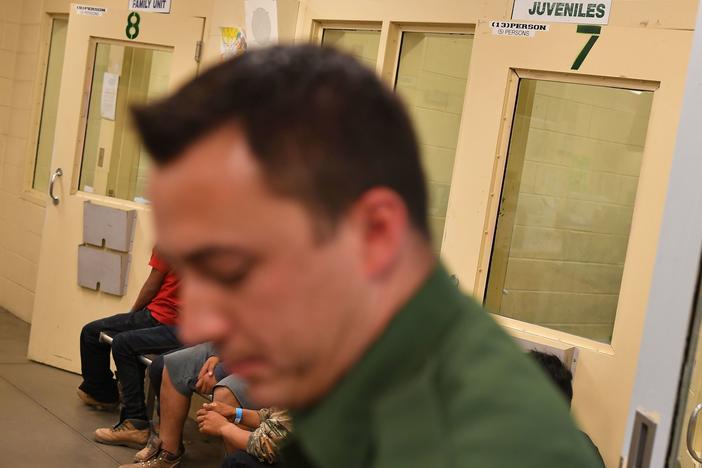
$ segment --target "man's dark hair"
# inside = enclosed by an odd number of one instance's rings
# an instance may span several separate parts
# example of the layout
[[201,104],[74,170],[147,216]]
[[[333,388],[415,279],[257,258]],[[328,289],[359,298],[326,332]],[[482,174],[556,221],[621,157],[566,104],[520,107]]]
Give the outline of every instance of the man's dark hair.
[[536,351],[532,351],[529,353],[533,359],[534,358],[551,379],[553,382],[561,391],[566,398],[569,405],[571,404],[573,396],[572,379],[573,377],[571,371],[565,367],[565,366],[559,358],[553,355]]
[[134,109],[136,124],[147,147],[157,165],[166,165],[180,155],[191,144],[226,125],[236,125],[242,130],[269,186],[277,193],[298,199],[314,212],[335,223],[350,205],[372,187],[386,187],[396,192],[406,204],[412,224],[428,239],[426,189],[415,134],[409,118],[398,97],[371,71],[350,56],[332,49],[308,46],[280,46],[247,52],[241,56],[213,67],[169,97],[150,105]]

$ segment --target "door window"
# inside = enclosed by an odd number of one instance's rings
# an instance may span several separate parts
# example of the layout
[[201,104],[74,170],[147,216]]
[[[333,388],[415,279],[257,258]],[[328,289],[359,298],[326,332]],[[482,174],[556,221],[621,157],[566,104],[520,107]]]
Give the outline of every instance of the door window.
[[35,163],[32,187],[43,192],[48,190],[49,175],[57,118],[58,104],[65,49],[68,22],[68,18],[53,18],[52,25],[50,48],[45,83]]
[[486,292],[486,307],[494,313],[607,343],[611,342],[653,95],[652,92],[557,82],[526,79],[520,81]]
[[142,202],[147,202],[145,195],[149,158],[134,128],[129,109],[131,105],[145,103],[167,93],[171,67],[172,51],[166,50],[98,42],[96,46],[79,186],[79,190],[121,199]]
[[439,33],[403,32],[395,88],[406,104],[416,127],[429,193],[429,219],[434,248],[438,254],[441,248],[451,181],[466,88],[468,71],[473,41],[473,35]]
[[375,69],[377,61],[380,41],[380,31],[374,30],[333,29],[332,29],[324,29],[322,39],[322,46],[334,47],[352,55],[357,59],[371,68]]

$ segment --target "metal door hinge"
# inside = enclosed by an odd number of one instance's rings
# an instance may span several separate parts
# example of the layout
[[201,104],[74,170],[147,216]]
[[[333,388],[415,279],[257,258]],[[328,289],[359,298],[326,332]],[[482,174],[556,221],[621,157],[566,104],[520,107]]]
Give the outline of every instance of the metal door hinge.
[[195,56],[194,58],[197,63],[201,62],[202,51],[203,47],[203,42],[204,41],[200,40],[196,42]]

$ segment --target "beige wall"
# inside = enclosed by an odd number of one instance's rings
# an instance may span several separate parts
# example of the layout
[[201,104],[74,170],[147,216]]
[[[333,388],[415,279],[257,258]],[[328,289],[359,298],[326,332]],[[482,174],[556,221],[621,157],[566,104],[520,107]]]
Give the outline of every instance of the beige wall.
[[41,0],[0,0],[0,236],[0,307],[6,308],[24,320],[31,320],[44,211],[42,206],[22,196],[26,174],[26,158],[28,147],[37,134],[32,119],[35,83],[38,76],[41,14]]
[[[0,0],[0,305],[25,321],[31,321],[46,200],[46,193],[30,189],[33,170],[35,148],[39,125],[39,110],[43,91],[42,85],[48,54],[48,36],[50,28],[47,13],[68,13],[70,0]],[[172,13],[206,17],[204,36],[203,66],[219,62],[219,26],[245,26],[244,0],[173,0]],[[279,36],[282,41],[290,40],[294,37],[298,8],[298,0],[278,0]],[[126,0],[95,0],[89,3],[124,9],[127,4]],[[142,176],[138,184],[144,184]]]

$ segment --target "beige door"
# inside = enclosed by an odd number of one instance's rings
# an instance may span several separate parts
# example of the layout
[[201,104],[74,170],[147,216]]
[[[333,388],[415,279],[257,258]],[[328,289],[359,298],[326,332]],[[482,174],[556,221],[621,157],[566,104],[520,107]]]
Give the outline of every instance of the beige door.
[[297,38],[345,49],[376,70],[405,100],[417,128],[430,190],[430,212],[434,244],[464,290],[483,302],[510,333],[524,340],[562,352],[576,350],[573,412],[585,431],[595,440],[609,467],[618,466],[633,383],[681,102],[692,34],[674,18],[665,19],[670,29],[637,27],[649,12],[634,7],[626,12],[620,4],[608,27],[582,28],[574,24],[549,24],[545,30],[531,32],[517,29],[511,37],[500,22],[509,22],[513,2],[456,2],[441,0],[431,3],[309,0],[300,14]]
[[583,30],[574,25],[550,24],[548,29],[516,37],[504,35],[505,28],[499,23],[480,22],[476,29],[464,115],[456,159],[442,253],[464,289],[476,295],[510,332],[521,338],[559,348],[574,346],[580,350],[574,378],[574,413],[603,454],[608,467],[618,466],[634,378],[683,91],[691,37],[691,32],[610,27]]
[[[79,336],[82,326],[89,321],[129,309],[148,272],[147,264],[152,246],[152,238],[145,181],[148,170],[148,157],[135,134],[129,114],[129,105],[155,99],[196,74],[203,30],[203,19],[174,14],[137,13],[110,8],[106,2],[92,1],[93,10],[72,5],[69,19],[65,55],[58,107],[59,120],[54,141],[50,173],[55,176],[53,192],[58,204],[49,203],[45,219],[29,352],[31,359],[72,371],[80,371]],[[128,263],[124,269],[127,285],[124,296],[78,286],[78,250],[85,242],[83,231],[84,205],[88,201],[93,204],[136,213],[136,223]],[[96,248],[102,253],[113,254],[109,246]]]

